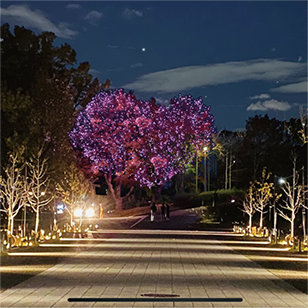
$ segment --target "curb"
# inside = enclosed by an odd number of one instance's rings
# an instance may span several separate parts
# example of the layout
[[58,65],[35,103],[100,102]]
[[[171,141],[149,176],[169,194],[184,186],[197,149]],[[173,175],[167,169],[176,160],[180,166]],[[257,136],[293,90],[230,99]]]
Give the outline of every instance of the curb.
[[149,216],[147,215],[145,215],[135,223],[129,227],[132,228],[138,224],[142,221],[147,217]]

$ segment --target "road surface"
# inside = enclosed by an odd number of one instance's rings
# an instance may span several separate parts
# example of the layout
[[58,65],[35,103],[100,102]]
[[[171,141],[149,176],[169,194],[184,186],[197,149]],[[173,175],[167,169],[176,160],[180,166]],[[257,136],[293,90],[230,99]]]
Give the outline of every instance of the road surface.
[[[190,212],[179,212],[179,218],[174,212],[170,221],[149,222],[147,216],[131,220],[131,227],[126,229],[118,228],[114,230],[102,229],[92,234],[92,238],[84,239],[64,239],[58,244],[44,244],[42,248],[52,248],[52,252],[45,252],[45,256],[61,254],[62,261],[43,272],[11,288],[0,294],[1,307],[146,307],[308,307],[308,295],[301,292],[238,252],[236,244],[238,235],[227,232],[187,230],[197,218]],[[249,242],[241,241],[242,245],[258,250]],[[181,226],[176,230],[168,230],[167,225],[176,227],[176,222]],[[35,252],[32,258],[44,256],[44,252]],[[88,299],[88,302],[77,302],[81,299]],[[15,255],[23,253],[16,251]]]

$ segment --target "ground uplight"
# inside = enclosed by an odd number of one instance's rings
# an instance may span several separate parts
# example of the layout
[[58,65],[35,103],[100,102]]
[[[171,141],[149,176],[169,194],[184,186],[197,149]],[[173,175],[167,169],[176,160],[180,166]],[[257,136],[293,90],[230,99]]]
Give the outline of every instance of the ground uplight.
[[74,212],[74,216],[77,217],[81,217],[82,215],[82,209],[76,209]]
[[92,208],[88,208],[86,211],[86,217],[93,217],[94,215],[94,209]]

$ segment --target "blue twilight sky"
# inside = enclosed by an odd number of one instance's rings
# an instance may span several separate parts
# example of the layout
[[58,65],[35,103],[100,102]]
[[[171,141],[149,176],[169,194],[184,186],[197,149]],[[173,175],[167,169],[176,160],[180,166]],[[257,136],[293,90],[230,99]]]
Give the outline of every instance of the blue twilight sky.
[[91,73],[103,82],[108,78],[112,84],[112,88],[123,88],[127,91],[133,90],[137,98],[146,100],[155,97],[157,101],[166,104],[173,96],[190,94],[196,98],[201,96],[205,104],[210,106],[217,128],[231,130],[244,129],[248,117],[267,114],[280,120],[298,117],[300,105],[307,109],[307,1],[301,1],[59,1],[1,1],[1,24],[9,22],[12,32],[15,25],[24,26],[38,34],[44,31],[52,31],[57,35],[56,46],[66,42],[76,50],[78,63],[89,60],[91,67]]

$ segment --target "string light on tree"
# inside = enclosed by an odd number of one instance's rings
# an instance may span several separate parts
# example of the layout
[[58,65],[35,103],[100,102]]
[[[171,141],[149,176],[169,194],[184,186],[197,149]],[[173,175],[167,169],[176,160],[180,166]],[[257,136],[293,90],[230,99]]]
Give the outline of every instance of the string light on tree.
[[79,114],[74,127],[69,134],[70,142],[80,159],[80,167],[93,176],[104,175],[106,181],[118,208],[123,205],[119,200],[121,185],[148,187],[158,186],[163,187],[167,180],[185,169],[194,157],[195,151],[199,151],[210,142],[211,135],[215,132],[214,123],[214,118],[210,113],[209,107],[203,105],[201,97],[195,100],[190,96],[179,96],[172,99],[169,107],[155,104],[155,100],[147,101],[138,100],[131,92],[125,93],[123,89],[117,89],[107,92],[102,91],[95,96]]

